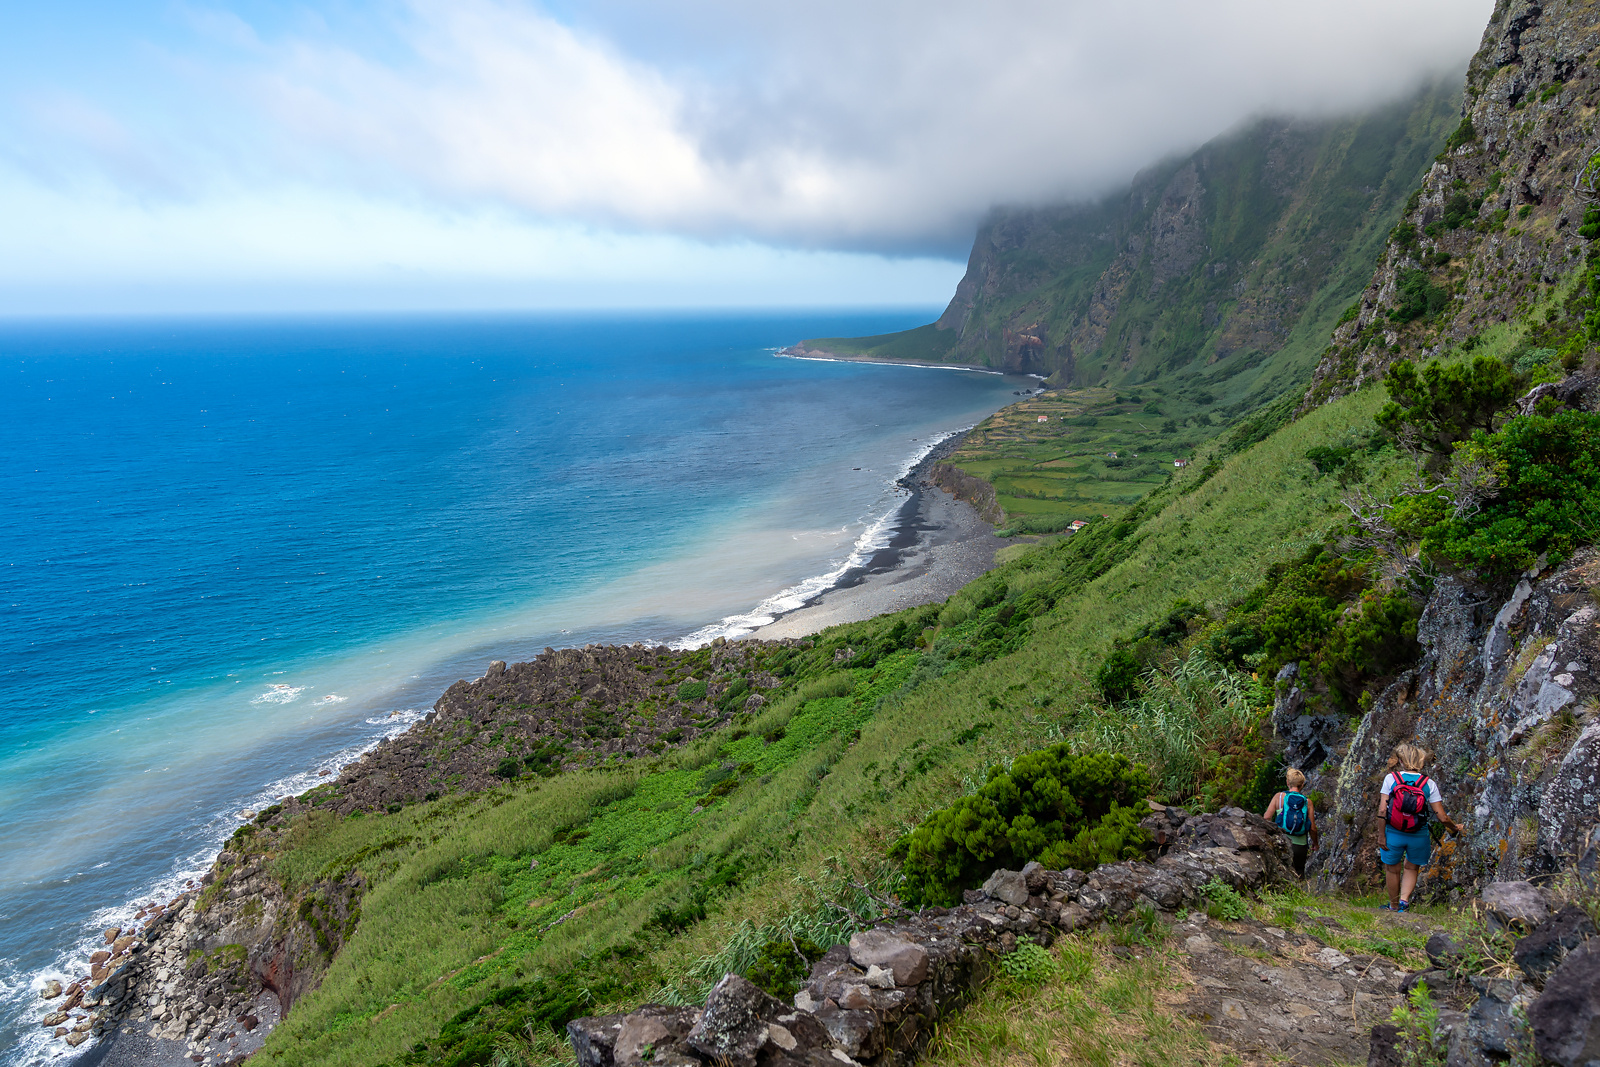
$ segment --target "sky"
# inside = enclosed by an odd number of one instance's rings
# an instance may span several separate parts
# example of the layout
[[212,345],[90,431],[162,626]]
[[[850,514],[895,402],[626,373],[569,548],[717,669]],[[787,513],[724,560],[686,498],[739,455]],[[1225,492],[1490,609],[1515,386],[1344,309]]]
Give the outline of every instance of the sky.
[[416,310],[942,305],[960,277],[976,224],[996,205],[1070,201],[1103,195],[1144,167],[1266,113],[1318,116],[1347,113],[1397,98],[1431,76],[1458,76],[1476,46],[1494,0],[1050,0],[589,0],[349,0],[207,4],[174,0],[0,0],[0,315]]

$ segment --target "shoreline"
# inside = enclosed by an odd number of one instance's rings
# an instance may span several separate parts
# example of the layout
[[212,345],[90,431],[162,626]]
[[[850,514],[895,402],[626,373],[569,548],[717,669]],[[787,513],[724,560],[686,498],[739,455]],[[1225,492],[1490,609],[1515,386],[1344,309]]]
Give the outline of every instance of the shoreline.
[[[932,482],[933,469],[960,448],[970,430],[954,432],[928,449],[896,483],[908,495],[885,520],[883,543],[864,560],[844,571],[834,583],[760,626],[729,641],[776,640],[806,636],[832,625],[863,620],[885,613],[942,600],[995,566],[995,554],[1007,544],[971,505],[952,496]],[[259,1049],[281,1018],[274,998],[261,991],[250,1006],[251,1025],[230,1027],[225,1022],[208,1038],[175,1040],[161,1033],[155,1021],[138,1018],[138,1012],[112,1012],[105,1029],[89,1047],[71,1059],[88,1067],[177,1067],[195,1062],[232,1063]],[[179,913],[185,894],[163,906]]]
[[961,431],[946,438],[927,452],[897,484],[909,493],[892,518],[888,543],[860,565],[849,569],[835,584],[807,599],[803,604],[742,636],[738,640],[773,640],[808,636],[832,625],[862,621],[879,615],[942,600],[994,567],[995,554],[1010,542],[994,535],[994,526],[983,519],[972,505],[956,498],[932,482],[933,468],[958,450],[970,431]]
[[[777,350],[775,355],[781,358],[787,358],[826,362],[846,362],[893,366],[917,367],[935,369],[968,371],[1005,376],[1011,373],[1001,368],[996,368],[984,365],[937,362],[885,356],[869,356],[840,354],[820,349],[805,349],[798,344]],[[1034,377],[1043,378],[1039,375],[1017,375]]]

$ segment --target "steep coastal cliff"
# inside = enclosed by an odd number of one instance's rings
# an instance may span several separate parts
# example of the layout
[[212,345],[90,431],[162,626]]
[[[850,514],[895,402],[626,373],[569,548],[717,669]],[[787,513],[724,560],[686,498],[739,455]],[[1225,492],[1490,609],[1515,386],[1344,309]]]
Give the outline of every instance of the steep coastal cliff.
[[805,350],[971,363],[1048,375],[1051,385],[1124,387],[1182,376],[1181,385],[1243,411],[1303,380],[1340,312],[1364,287],[1394,219],[1458,119],[1456,86],[1440,83],[1403,102],[1355,119],[1315,122],[1268,119],[1138,175],[1127,191],[1094,204],[999,209],[978,231],[965,275],[946,310],[936,323],[897,335],[803,341]]

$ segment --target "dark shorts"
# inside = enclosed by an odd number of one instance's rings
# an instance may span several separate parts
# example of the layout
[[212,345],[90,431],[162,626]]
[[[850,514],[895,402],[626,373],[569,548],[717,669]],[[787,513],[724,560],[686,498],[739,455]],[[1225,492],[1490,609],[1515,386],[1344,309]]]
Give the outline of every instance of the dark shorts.
[[1403,833],[1389,826],[1385,826],[1387,848],[1380,850],[1380,860],[1384,865],[1391,866],[1407,861],[1419,867],[1426,865],[1431,857],[1432,838],[1426,827],[1411,833]]

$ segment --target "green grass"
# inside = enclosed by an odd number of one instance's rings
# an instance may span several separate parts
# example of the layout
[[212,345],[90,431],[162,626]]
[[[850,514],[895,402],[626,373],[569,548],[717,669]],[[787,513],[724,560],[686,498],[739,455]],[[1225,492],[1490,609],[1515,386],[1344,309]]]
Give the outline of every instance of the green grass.
[[[276,1064],[397,1064],[416,1043],[436,1040],[442,1023],[497,989],[545,974],[583,983],[595,1012],[658,998],[693,1001],[722,970],[743,967],[775,931],[842,934],[873,917],[896,882],[888,846],[929,812],[976,788],[991,765],[1073,734],[1099,714],[1091,676],[1113,639],[1163,616],[1178,598],[1200,601],[1217,613],[1256,586],[1269,564],[1296,555],[1343,520],[1334,478],[1317,476],[1303,453],[1364,431],[1384,397],[1370,388],[1312,412],[1200,480],[1206,453],[1138,510],[1137,522],[1100,523],[1081,534],[1026,546],[944,608],[945,627],[933,632],[935,608],[834,628],[794,659],[795,673],[765,708],[662,758],[571,772],[357,819],[314,816],[297,824],[277,869],[292,888],[353,867],[368,880],[359,924],[317,990],[302,999],[268,1042],[265,1062]],[[1004,604],[1046,588],[1062,591],[1054,606],[983,655],[970,654]],[[893,650],[869,667],[835,668],[835,650],[869,648],[901,621],[900,633],[934,633],[933,651]],[[568,1057],[555,1034],[519,1037],[513,1062]],[[1063,1012],[1111,1011],[1124,995],[1108,984],[1082,1000],[1065,999]],[[1368,465],[1369,483],[1382,486],[1403,474],[1404,460],[1381,452]],[[1175,1038],[1154,1062],[1183,1062],[1189,1046]],[[666,907],[681,923],[652,921]]]

